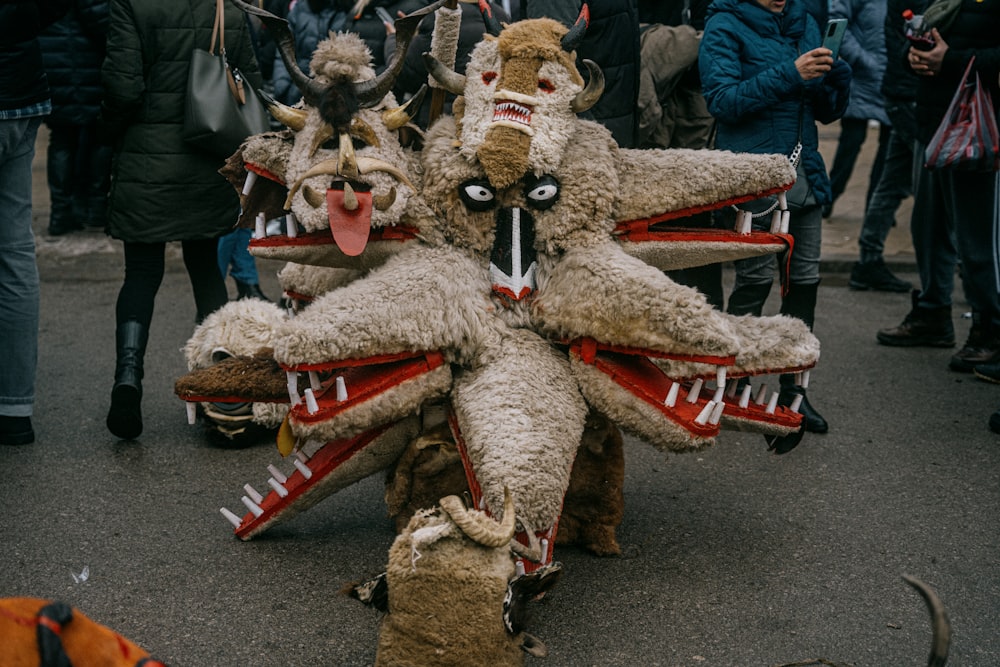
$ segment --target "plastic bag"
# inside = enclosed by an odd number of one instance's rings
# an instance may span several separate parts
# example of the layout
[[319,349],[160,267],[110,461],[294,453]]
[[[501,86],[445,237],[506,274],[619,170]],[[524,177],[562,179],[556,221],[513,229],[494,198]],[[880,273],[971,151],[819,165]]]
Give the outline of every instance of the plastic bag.
[[974,56],[969,62],[962,80],[941,123],[924,151],[925,167],[929,169],[945,169],[971,171],[997,171],[1000,167],[1000,135],[990,94],[981,84],[979,74],[973,70]]

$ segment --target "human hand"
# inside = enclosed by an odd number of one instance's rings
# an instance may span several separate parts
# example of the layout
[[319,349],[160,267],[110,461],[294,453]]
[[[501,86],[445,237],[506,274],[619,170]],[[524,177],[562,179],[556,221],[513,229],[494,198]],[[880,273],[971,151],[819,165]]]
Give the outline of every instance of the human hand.
[[832,57],[832,51],[824,47],[818,47],[799,56],[795,61],[795,66],[801,78],[806,81],[818,78],[830,71],[834,61]]
[[852,76],[852,69],[848,63],[842,60],[836,60],[830,70],[826,75],[824,79],[824,83],[833,88],[846,88],[850,85],[850,81]]
[[927,76],[933,76],[941,71],[944,56],[949,47],[936,28],[932,28],[931,32],[935,45],[931,50],[923,51],[910,47],[908,54],[908,61],[912,70],[918,75]]

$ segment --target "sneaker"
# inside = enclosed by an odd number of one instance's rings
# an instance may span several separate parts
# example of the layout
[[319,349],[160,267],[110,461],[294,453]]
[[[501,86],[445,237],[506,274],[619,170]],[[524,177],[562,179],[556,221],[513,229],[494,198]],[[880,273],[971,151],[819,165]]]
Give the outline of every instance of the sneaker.
[[31,422],[30,417],[0,416],[0,445],[9,446],[16,446],[34,443],[35,436]]
[[987,335],[981,327],[972,326],[966,344],[949,360],[949,368],[954,371],[966,373],[973,373],[976,366],[986,366],[1000,362],[1000,337]]
[[849,289],[862,291],[869,290],[900,293],[911,292],[912,286],[909,282],[902,280],[894,275],[885,264],[884,259],[880,258],[873,261],[856,263],[852,269],[849,281]]

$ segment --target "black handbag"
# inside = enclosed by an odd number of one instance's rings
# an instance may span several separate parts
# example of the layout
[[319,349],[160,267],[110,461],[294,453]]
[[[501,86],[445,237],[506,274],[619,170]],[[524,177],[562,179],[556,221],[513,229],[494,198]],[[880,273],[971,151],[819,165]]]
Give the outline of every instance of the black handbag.
[[[216,0],[216,16],[209,50],[195,48],[191,57],[185,102],[185,111],[182,134],[185,141],[198,149],[223,159],[230,157],[247,137],[269,130],[268,114],[255,91],[238,70],[227,62],[224,41],[224,0]],[[220,47],[216,53],[216,38]]]

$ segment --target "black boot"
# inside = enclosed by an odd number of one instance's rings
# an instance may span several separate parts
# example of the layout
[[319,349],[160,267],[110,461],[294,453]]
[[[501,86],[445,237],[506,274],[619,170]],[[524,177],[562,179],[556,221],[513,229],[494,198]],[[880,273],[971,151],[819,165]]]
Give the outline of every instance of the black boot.
[[235,280],[237,291],[237,299],[243,299],[254,298],[266,301],[270,301],[263,293],[257,283],[246,283],[239,280]]
[[951,347],[955,345],[955,338],[950,306],[928,308],[919,306],[919,290],[914,290],[911,294],[912,308],[899,326],[878,330],[877,337],[878,343],[889,346],[904,346]]
[[111,395],[111,404],[106,420],[106,424],[111,433],[120,438],[128,440],[138,437],[143,429],[141,410],[143,367],[143,360],[148,337],[148,328],[138,321],[130,320],[118,325],[116,332],[116,359],[115,382]]
[[740,315],[751,314],[760,317],[764,305],[771,291],[771,282],[761,284],[743,285],[734,289],[729,298],[726,312],[733,315]]
[[48,230],[49,235],[58,236],[82,229],[82,225],[75,216],[73,208],[75,143],[74,129],[63,126],[54,126],[50,132],[50,140],[46,155],[47,180],[50,196],[51,209]]
[[[790,406],[797,396],[802,396],[801,404],[798,411],[803,417],[803,431],[820,434],[828,432],[828,423],[810,404],[806,395],[805,388],[795,383],[795,376],[791,374],[784,374],[779,377],[781,387],[778,403],[783,406]],[[802,320],[812,330],[814,325],[818,288],[819,282],[809,284],[791,284],[787,293],[782,300],[781,313]]]

